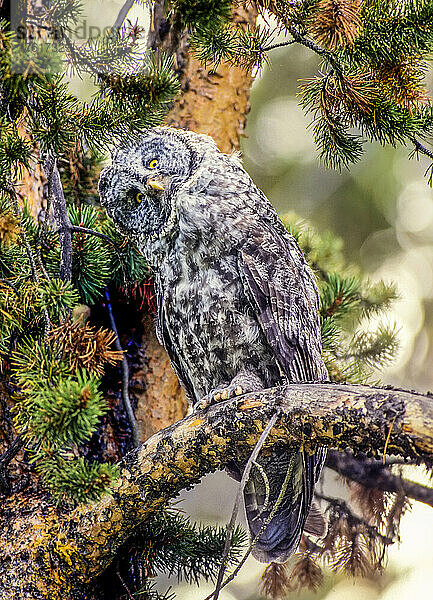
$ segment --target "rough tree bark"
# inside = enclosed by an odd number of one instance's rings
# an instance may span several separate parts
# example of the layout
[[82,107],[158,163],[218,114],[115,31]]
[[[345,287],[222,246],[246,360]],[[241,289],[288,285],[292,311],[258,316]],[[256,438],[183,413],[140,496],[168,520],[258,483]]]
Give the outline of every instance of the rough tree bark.
[[[19,194],[26,199],[27,204],[33,217],[37,220],[46,215],[46,189],[47,181],[41,165],[37,160],[37,155],[35,154],[31,167],[31,171],[24,169],[20,179]],[[28,139],[28,134],[26,129],[25,116],[21,121],[19,127],[19,132],[22,137]],[[36,149],[33,150],[36,154]]]
[[312,453],[319,444],[378,457],[386,453],[431,464],[433,457],[433,398],[412,392],[363,386],[319,383],[293,385],[269,389],[215,405],[192,415],[156,434],[140,447],[126,455],[122,462],[122,474],[112,496],[86,506],[80,506],[68,515],[62,515],[40,504],[37,511],[30,507],[31,519],[21,520],[19,525],[4,518],[1,525],[0,538],[5,541],[4,556],[0,566],[0,600],[8,600],[12,597],[31,599],[69,600],[85,593],[86,588],[110,564],[119,548],[139,524],[147,519],[183,489],[200,480],[205,474],[222,468],[233,459],[244,460],[252,450],[271,416],[277,411],[278,419],[266,441],[263,452],[271,452],[274,445],[286,444]]
[[143,318],[144,330],[142,338],[142,348],[135,366],[132,370],[131,384],[130,388],[137,400],[136,417],[140,440],[144,441],[158,431],[182,418],[186,413],[188,405],[186,397],[177,377],[171,368],[168,356],[156,337],[153,319],[147,315]]
[[[159,49],[173,54],[181,83],[181,93],[167,119],[168,124],[209,135],[214,139],[221,151],[229,153],[240,148],[240,139],[245,133],[246,122],[250,107],[249,102],[250,89],[253,79],[251,73],[243,69],[224,63],[220,64],[217,69],[203,65],[189,50],[187,34],[181,36],[172,28],[168,29],[165,19],[164,2],[159,0],[153,6],[148,46],[155,50]],[[254,29],[258,13],[253,3],[239,4],[233,12],[233,22],[242,27]]]

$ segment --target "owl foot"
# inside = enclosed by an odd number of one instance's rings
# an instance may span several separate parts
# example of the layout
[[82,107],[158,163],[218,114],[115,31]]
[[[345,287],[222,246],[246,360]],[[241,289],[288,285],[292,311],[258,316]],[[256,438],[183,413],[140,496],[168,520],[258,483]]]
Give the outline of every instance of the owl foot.
[[212,405],[222,401],[228,400],[235,397],[240,396],[246,393],[246,391],[241,385],[237,384],[233,384],[225,387],[217,388],[213,390],[208,394],[201,399],[194,407],[194,411],[201,410],[205,409]]

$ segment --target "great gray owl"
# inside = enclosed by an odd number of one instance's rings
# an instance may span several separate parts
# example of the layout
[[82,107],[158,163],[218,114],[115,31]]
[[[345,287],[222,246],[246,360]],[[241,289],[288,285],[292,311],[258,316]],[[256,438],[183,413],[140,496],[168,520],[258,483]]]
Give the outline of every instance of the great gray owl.
[[[162,127],[149,130],[141,137],[118,148],[113,154],[112,165],[102,171],[99,187],[102,203],[120,230],[135,241],[154,271],[158,305],[157,334],[192,402],[211,401],[288,382],[326,380],[327,373],[322,359],[318,310],[318,296],[314,278],[295,240],[287,231],[264,194],[256,187],[236,156],[221,153],[210,137],[172,128]],[[256,536],[266,521],[280,493],[286,474],[290,471],[289,485],[275,515],[261,535],[252,552],[262,562],[283,561],[297,548],[303,530],[322,534],[323,522],[311,507],[314,486],[323,464],[324,452],[319,450],[315,456],[282,448],[253,468],[244,495],[247,519],[252,536]],[[231,465],[230,472],[238,476],[244,465]]]

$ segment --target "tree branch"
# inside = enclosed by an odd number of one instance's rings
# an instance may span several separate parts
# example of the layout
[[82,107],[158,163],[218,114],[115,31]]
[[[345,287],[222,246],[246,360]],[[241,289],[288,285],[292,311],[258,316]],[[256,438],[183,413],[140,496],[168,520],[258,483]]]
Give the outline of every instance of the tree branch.
[[120,342],[118,331],[112,308],[111,299],[107,287],[105,290],[105,295],[111,328],[115,335],[114,343],[117,351],[122,352],[122,398],[128,421],[131,428],[131,432],[133,444],[135,447],[139,447],[139,437],[137,424],[129,396],[129,385],[130,379],[128,362]]
[[115,31],[119,31],[121,28],[129,12],[134,4],[135,0],[126,0],[122,7],[121,8],[118,14],[112,29]]
[[362,518],[354,514],[346,502],[339,498],[330,497],[316,492],[315,497],[323,500],[331,506],[336,507],[348,517],[352,523],[359,525],[381,539],[385,545],[391,545],[395,540],[388,536],[381,533],[376,526],[372,525]]
[[295,43],[296,43],[296,40],[289,40],[291,41],[287,41],[279,43],[272,44],[261,49],[262,52],[267,52],[273,50],[277,48],[286,47]]
[[391,473],[381,461],[357,458],[349,454],[330,451],[327,457],[326,466],[337,472],[341,475],[351,480],[361,484],[365,487],[377,489],[384,491],[397,493],[402,492],[405,496],[429,505],[433,507],[433,489],[427,486],[410,481]]
[[7,468],[9,464],[15,457],[23,447],[24,443],[22,435],[18,435],[11,444],[8,448],[0,457],[0,491],[7,495],[11,494],[11,487],[7,475]]
[[48,183],[48,190],[49,196],[52,200],[53,211],[56,223],[59,229],[60,245],[60,271],[59,275],[60,279],[67,281],[71,280],[72,274],[72,243],[71,224],[67,210],[64,194],[57,165],[57,159],[50,154],[44,162],[44,168]]
[[415,151],[423,154],[433,160],[433,151],[424,146],[417,138],[414,137],[410,139],[413,143],[415,148]]
[[[121,475],[112,494],[92,504],[79,507],[67,515],[50,513],[50,517],[40,518],[38,539],[29,536],[28,526],[16,527],[16,533],[4,550],[5,564],[25,566],[35,592],[27,598],[40,598],[40,592],[44,589],[44,597],[70,599],[79,585],[85,587],[107,568],[120,548],[137,527],[182,490],[198,482],[205,474],[223,468],[233,460],[246,461],[270,419],[278,412],[276,424],[271,430],[262,451],[271,452],[273,446],[285,444],[311,452],[321,445],[381,456],[392,423],[387,449],[389,453],[430,463],[433,459],[433,397],[399,390],[326,383],[305,383],[274,388],[236,398],[196,413],[156,434],[140,447],[127,454],[121,463]],[[23,583],[23,575],[14,578],[14,569],[2,570],[0,565],[0,599],[5,600],[19,594],[15,587],[18,579]]]

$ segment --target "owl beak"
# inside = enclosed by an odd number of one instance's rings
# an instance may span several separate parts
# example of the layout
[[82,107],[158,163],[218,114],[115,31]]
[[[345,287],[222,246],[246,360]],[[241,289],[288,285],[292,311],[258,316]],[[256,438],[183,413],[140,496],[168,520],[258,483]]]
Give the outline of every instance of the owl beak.
[[151,187],[152,189],[160,191],[164,191],[165,190],[165,186],[163,182],[160,178],[155,177],[147,180],[147,186]]

